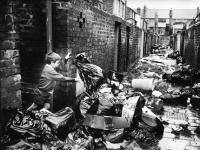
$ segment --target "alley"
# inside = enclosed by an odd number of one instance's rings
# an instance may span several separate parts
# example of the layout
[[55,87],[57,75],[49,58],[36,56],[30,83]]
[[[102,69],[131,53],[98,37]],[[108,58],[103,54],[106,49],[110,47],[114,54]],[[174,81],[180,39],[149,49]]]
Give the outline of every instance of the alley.
[[134,0],[42,0],[38,1],[30,0],[0,0],[0,127],[0,149],[11,150],[133,150],[200,150],[200,17],[199,0],[184,1],[180,0],[146,0],[140,1]]
[[[169,149],[186,150],[196,150],[200,149],[200,141],[199,136],[197,131],[199,126],[200,120],[200,116],[198,107],[192,107],[197,104],[192,105],[190,99],[184,97],[180,98],[181,92],[181,89],[185,86],[181,86],[173,83],[171,84],[166,84],[164,80],[162,81],[156,81],[155,89],[161,92],[162,94],[167,96],[167,93],[173,94],[174,90],[180,99],[173,97],[168,98],[160,97],[163,101],[161,104],[159,100],[155,101],[151,99],[153,98],[147,96],[149,93],[146,95],[148,98],[146,105],[156,114],[157,114],[160,119],[168,122],[164,126],[164,130],[161,138],[158,143],[161,150]],[[174,61],[162,56],[170,56],[170,54],[160,54],[156,55],[154,54],[143,58],[139,61],[139,65],[133,69],[131,74],[135,77],[136,71],[135,73],[134,69],[139,70],[139,78],[154,77],[158,79],[159,75],[162,71],[160,70],[166,70],[163,72],[172,72],[168,70],[180,69],[180,66],[176,66]],[[170,51],[165,49],[161,51],[169,52]],[[163,110],[160,109],[163,105]],[[165,65],[163,67],[163,61]],[[186,87],[187,91],[188,89],[187,85]]]
[[[81,95],[77,100],[80,101],[74,115],[72,108],[67,107],[55,113],[53,113],[45,109],[37,110],[30,112],[22,112],[18,111],[10,112],[12,116],[3,132],[1,139],[1,143],[6,150],[17,149],[72,149],[76,150],[81,149],[94,149],[105,150],[109,149],[116,150],[122,149],[153,150],[196,150],[200,149],[200,124],[199,101],[194,101],[193,95],[197,94],[196,89],[198,91],[200,86],[197,84],[188,88],[189,82],[185,81],[189,78],[182,78],[189,70],[194,73],[189,75],[193,78],[200,74],[195,74],[190,67],[181,63],[177,64],[177,58],[168,58],[176,53],[170,49],[156,49],[160,52],[142,58],[136,63],[132,67],[127,74],[121,74],[113,71],[109,73],[106,80],[96,90],[90,86],[95,86],[95,82],[90,82],[87,74],[90,72],[97,77],[91,80],[96,80],[101,78],[100,73],[94,72],[97,66],[92,65],[92,72],[90,69],[87,63],[82,62],[83,59],[79,60],[80,70],[85,68],[82,74],[87,82],[89,91]],[[171,78],[165,78],[165,73]],[[173,76],[178,73],[182,76]],[[183,79],[181,84],[177,81]],[[199,81],[197,77],[196,80],[191,82]],[[176,77],[176,81],[172,79]]]

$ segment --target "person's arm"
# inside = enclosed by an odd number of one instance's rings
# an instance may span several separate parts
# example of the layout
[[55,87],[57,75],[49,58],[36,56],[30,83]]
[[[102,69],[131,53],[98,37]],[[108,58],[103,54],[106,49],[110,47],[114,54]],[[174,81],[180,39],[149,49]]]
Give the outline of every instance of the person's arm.
[[64,80],[67,81],[80,81],[76,78],[73,78],[64,76]]
[[77,78],[73,78],[64,76],[60,73],[59,73],[54,70],[52,70],[48,72],[48,74],[49,78],[50,78],[56,81],[79,81]]

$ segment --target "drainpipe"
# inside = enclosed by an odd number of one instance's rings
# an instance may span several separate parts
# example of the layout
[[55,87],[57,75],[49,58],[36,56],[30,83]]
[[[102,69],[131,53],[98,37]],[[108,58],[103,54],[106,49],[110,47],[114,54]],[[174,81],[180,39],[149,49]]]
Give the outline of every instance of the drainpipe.
[[52,52],[52,1],[50,0],[46,0],[46,11],[47,9],[46,14],[46,27],[47,41],[47,53]]
[[127,11],[127,0],[125,0],[125,16],[124,18],[126,21],[127,17],[126,19]]

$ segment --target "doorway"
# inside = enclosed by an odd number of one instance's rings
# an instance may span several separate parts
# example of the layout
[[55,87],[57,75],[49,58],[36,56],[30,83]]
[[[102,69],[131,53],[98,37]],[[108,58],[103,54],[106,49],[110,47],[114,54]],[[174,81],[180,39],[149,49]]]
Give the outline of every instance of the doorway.
[[129,46],[130,42],[129,44],[130,34],[130,27],[127,26],[126,29],[126,54],[124,66],[124,71],[127,71],[129,63]]
[[115,22],[115,39],[114,54],[114,70],[116,71],[120,71],[120,60],[121,54],[120,56],[121,50],[121,23],[117,22]]

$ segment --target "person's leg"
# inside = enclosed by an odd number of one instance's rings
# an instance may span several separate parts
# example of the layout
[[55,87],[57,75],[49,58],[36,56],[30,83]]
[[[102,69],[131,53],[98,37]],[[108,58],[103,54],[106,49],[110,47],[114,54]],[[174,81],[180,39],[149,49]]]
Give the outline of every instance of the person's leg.
[[27,111],[31,111],[37,108],[39,106],[33,102],[31,106],[27,109]]
[[45,109],[49,110],[50,108],[50,103],[45,103],[44,106]]

